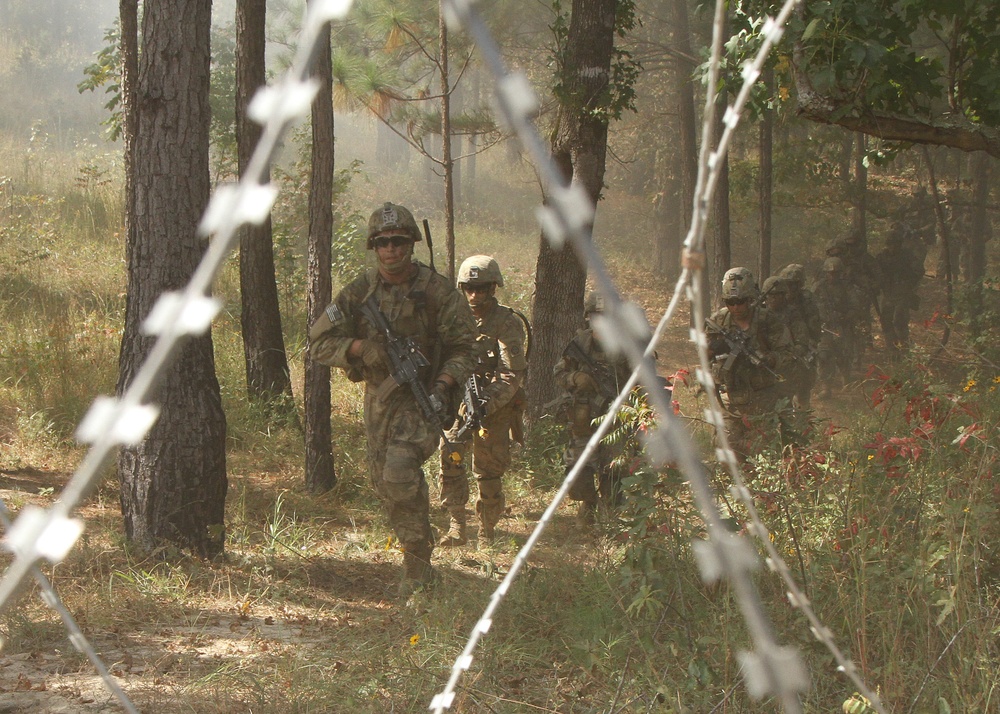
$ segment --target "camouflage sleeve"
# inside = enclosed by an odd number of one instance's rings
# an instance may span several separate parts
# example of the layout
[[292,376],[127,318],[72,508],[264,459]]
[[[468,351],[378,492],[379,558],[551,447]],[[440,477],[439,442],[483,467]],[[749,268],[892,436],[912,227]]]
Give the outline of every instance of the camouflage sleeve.
[[513,398],[522,385],[527,364],[525,354],[525,333],[521,320],[511,311],[501,324],[497,337],[500,351],[497,374],[486,390],[493,411],[502,408]]
[[773,369],[783,375],[788,374],[795,363],[794,344],[789,330],[785,324],[773,314],[765,311],[762,316],[760,335],[762,339],[760,348],[763,355]]
[[438,333],[442,347],[442,363],[437,374],[448,374],[459,386],[468,379],[475,367],[478,353],[476,343],[478,332],[471,310],[464,296],[456,289],[450,287],[444,296],[438,312]]
[[343,289],[332,302],[309,328],[309,346],[311,358],[323,364],[347,370],[357,366],[346,356],[351,343],[362,336],[356,334],[357,310],[360,300],[356,294],[365,292],[356,281]]
[[822,329],[823,319],[820,312],[818,302],[812,292],[804,292],[802,301],[804,318],[806,322],[808,333],[812,341],[812,346],[815,346],[819,341],[822,335]]
[[[580,370],[580,366],[576,360],[566,355],[566,347],[564,349],[562,357],[557,361],[553,368],[553,376],[554,380],[561,390],[567,393],[571,393],[574,389],[572,382],[573,375]],[[584,350],[585,348],[582,342],[582,336],[584,331],[579,331],[570,341],[576,341]]]

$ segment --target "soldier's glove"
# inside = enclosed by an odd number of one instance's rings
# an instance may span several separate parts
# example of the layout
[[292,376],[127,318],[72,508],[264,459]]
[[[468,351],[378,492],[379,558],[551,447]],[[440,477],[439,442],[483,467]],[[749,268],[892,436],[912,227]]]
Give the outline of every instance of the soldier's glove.
[[584,371],[577,371],[571,375],[570,380],[573,391],[596,393],[600,390],[593,377],[588,373]]
[[712,336],[708,343],[708,352],[710,357],[713,358],[718,355],[725,354],[729,349],[728,344],[724,338],[720,336]]
[[360,354],[361,361],[367,368],[387,367],[389,363],[388,355],[383,345],[378,341],[371,339],[364,339],[362,343]]
[[447,412],[450,400],[450,386],[445,382],[441,380],[436,380],[428,396],[432,407],[437,414],[442,417],[447,416]]

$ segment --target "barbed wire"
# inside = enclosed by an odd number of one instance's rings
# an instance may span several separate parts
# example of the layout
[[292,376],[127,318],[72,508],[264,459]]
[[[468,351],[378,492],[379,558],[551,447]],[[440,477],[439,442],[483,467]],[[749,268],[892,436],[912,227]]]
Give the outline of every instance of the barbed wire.
[[[753,62],[744,65],[742,89],[723,117],[724,130],[714,152],[708,140],[702,141],[691,228],[685,240],[683,269],[668,307],[652,336],[640,306],[623,302],[591,238],[594,206],[581,187],[562,178],[532,121],[539,105],[525,75],[508,72],[495,40],[470,0],[443,0],[449,23],[465,30],[475,42],[496,83],[496,111],[528,151],[548,195],[548,205],[538,208],[537,218],[548,241],[557,249],[569,241],[593,274],[595,284],[605,297],[605,311],[594,318],[594,328],[608,352],[626,355],[635,369],[608,411],[493,595],[453,666],[446,687],[431,700],[430,709],[441,714],[453,704],[458,679],[472,666],[474,649],[492,626],[493,617],[559,504],[614,422],[614,417],[635,383],[642,382],[661,423],[645,437],[645,452],[654,465],[676,464],[687,478],[705,522],[707,538],[692,544],[703,579],[711,583],[725,577],[735,591],[756,651],[740,653],[739,658],[751,697],[775,696],[787,712],[801,712],[799,694],[809,687],[808,673],[796,649],[777,643],[749,574],[758,566],[756,554],[746,541],[723,526],[705,468],[657,381],[651,355],[684,293],[690,302],[695,326],[705,321],[700,281],[705,262],[705,233],[708,210],[730,139],[762,67],[799,0],[787,0],[776,18],[768,18],[762,29],[764,40]],[[814,635],[832,652],[839,666],[881,714],[885,713],[878,698],[862,680],[855,666],[838,649],[828,628],[822,625],[770,538],[743,479],[734,453],[730,448],[709,362],[705,335],[696,326],[690,333],[700,359],[696,377],[710,398],[704,418],[713,426],[719,446],[715,454],[733,479],[732,494],[746,506],[751,519],[750,531],[765,545],[768,566],[779,574],[788,588],[788,601],[806,615]],[[703,137],[712,137],[723,37],[725,2],[717,0],[705,103]]]
[[[471,666],[478,641],[490,630],[492,618],[571,485],[596,450],[632,387],[642,382],[659,417],[659,426],[645,437],[645,451],[655,466],[673,462],[686,475],[706,524],[706,538],[692,544],[705,582],[725,579],[733,586],[756,651],[740,653],[740,660],[751,697],[776,696],[786,711],[801,712],[799,694],[808,688],[808,675],[797,651],[776,641],[749,574],[760,565],[751,545],[723,525],[705,467],[657,381],[651,354],[684,297],[691,303],[695,326],[703,322],[700,279],[704,264],[707,213],[728,142],[769,51],[798,0],[787,0],[777,18],[764,24],[765,40],[754,62],[744,66],[742,90],[723,118],[725,129],[714,152],[703,141],[690,230],[684,242],[684,265],[667,310],[652,333],[640,307],[622,300],[591,238],[594,207],[581,186],[564,183],[532,121],[539,105],[525,75],[507,72],[497,45],[470,0],[444,0],[450,25],[462,27],[472,36],[497,83],[497,111],[530,154],[547,192],[548,203],[536,215],[549,242],[557,248],[569,242],[593,273],[595,284],[605,297],[605,314],[595,319],[595,328],[607,350],[626,355],[635,369],[490,600],[454,666],[446,688],[429,705],[438,713],[451,707],[458,679]],[[92,446],[50,510],[26,506],[13,524],[0,512],[6,532],[2,545],[15,556],[0,582],[0,612],[11,604],[31,575],[40,583],[44,601],[62,616],[74,645],[88,656],[109,688],[130,713],[136,711],[94,651],[38,567],[39,561],[61,562],[76,543],[84,523],[71,515],[92,489],[118,446],[139,443],[159,415],[155,406],[144,402],[186,338],[205,332],[222,305],[209,294],[216,275],[234,247],[239,226],[264,222],[278,193],[274,187],[260,183],[286,130],[308,111],[319,85],[309,77],[311,61],[326,22],[346,16],[352,0],[310,0],[292,66],[277,84],[259,91],[250,106],[250,116],[265,128],[241,181],[215,191],[197,230],[212,241],[184,291],[163,294],[143,324],[145,333],[158,336],[151,352],[120,400],[99,396],[78,428],[76,437]],[[716,429],[718,460],[725,465],[734,483],[730,492],[748,508],[751,531],[765,547],[768,564],[786,583],[790,603],[806,614],[814,634],[833,654],[839,666],[879,712],[884,712],[876,695],[862,681],[855,666],[839,652],[828,629],[821,624],[768,536],[727,439],[702,332],[692,328],[691,336],[700,357],[696,376],[710,400],[704,417]],[[723,1],[717,1],[703,135],[711,136],[722,43]]]
[[353,0],[308,0],[303,26],[291,65],[279,81],[258,91],[249,106],[248,115],[262,127],[262,133],[240,182],[217,187],[196,230],[209,242],[206,251],[183,291],[162,294],[141,326],[145,333],[157,336],[151,351],[120,398],[98,397],[76,430],[78,440],[92,445],[51,508],[24,507],[6,531],[2,545],[15,556],[0,581],[0,613],[11,605],[32,573],[42,585],[43,599],[64,617],[73,644],[86,653],[106,684],[128,711],[137,712],[78,628],[37,566],[43,560],[56,564],[65,558],[84,529],[83,521],[71,515],[98,483],[103,469],[120,446],[137,444],[157,420],[158,408],[145,402],[186,339],[205,332],[222,306],[210,293],[214,279],[238,241],[237,229],[246,224],[260,225],[269,215],[278,190],[265,182],[269,167],[284,135],[296,121],[306,116],[320,84],[310,76],[312,61],[327,23],[347,15]]

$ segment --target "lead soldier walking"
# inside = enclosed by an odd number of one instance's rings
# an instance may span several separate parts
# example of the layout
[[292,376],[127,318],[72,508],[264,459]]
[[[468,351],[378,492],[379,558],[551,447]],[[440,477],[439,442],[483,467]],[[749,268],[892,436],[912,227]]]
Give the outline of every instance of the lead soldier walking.
[[429,491],[421,466],[437,447],[442,434],[441,424],[452,422],[455,388],[470,376],[475,362],[477,330],[467,300],[443,277],[413,259],[414,243],[422,238],[410,210],[388,202],[371,214],[367,234],[367,249],[374,250],[379,265],[346,286],[309,329],[310,351],[314,360],[343,369],[350,380],[365,382],[364,407],[369,475],[404,552],[404,572],[399,592],[405,597],[433,580],[430,562],[434,543],[429,518]]
[[778,416],[779,426],[786,426],[784,415],[779,414],[782,400],[788,401],[791,397],[784,380],[793,362],[793,343],[788,329],[764,307],[756,304],[758,292],[752,273],[747,268],[737,267],[726,272],[722,282],[722,297],[725,306],[712,315],[706,322],[709,356],[713,361],[713,375],[722,397],[726,430],[733,449],[740,460],[745,461],[760,450],[762,437],[775,434],[760,421]]

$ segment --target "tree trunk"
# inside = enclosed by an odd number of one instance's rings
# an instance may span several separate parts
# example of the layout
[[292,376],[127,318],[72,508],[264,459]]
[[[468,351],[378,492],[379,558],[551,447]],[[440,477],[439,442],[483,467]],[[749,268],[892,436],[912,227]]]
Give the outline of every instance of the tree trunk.
[[442,0],[439,10],[439,56],[438,60],[440,72],[442,139],[442,165],[444,177],[447,265],[449,279],[454,283],[456,266],[454,176],[454,163],[452,159],[451,124],[450,107],[451,95],[448,59],[448,34]]
[[[564,87],[556,122],[557,130],[553,138],[553,158],[564,176],[574,183],[581,185],[595,205],[601,194],[605,170],[608,124],[601,102],[605,100],[614,45],[614,31],[617,0],[573,0],[563,66],[560,71]],[[542,406],[556,396],[556,388],[551,377],[552,369],[566,345],[583,322],[583,307],[586,284],[586,267],[571,250],[554,251],[543,236],[536,264],[535,289],[532,312],[534,341],[528,373],[527,388],[529,415],[540,415]]]
[[121,98],[123,121],[123,130],[124,198],[123,231],[126,238],[126,263],[129,263],[135,243],[135,199],[134,158],[136,115],[136,103],[135,88],[138,76],[138,0],[120,0],[120,53],[122,65]]
[[[165,0],[144,5],[141,55],[139,59],[135,145],[135,245],[129,256],[125,323],[120,359],[118,390],[122,393],[148,355],[154,339],[143,335],[139,326],[163,291],[183,289],[201,259],[205,244],[194,232],[209,197],[209,81],[211,0]],[[225,448],[226,426],[215,369],[211,332],[184,341],[175,360],[163,372],[151,400],[161,408],[158,421],[139,445],[123,448],[117,457],[126,537],[141,548],[150,549],[168,542],[207,558],[222,553],[225,540],[224,507],[227,488]]]
[[[758,279],[762,282],[771,272],[773,184],[773,109],[769,107],[764,111],[759,128],[759,242]],[[767,66],[763,73],[763,80],[768,96],[773,94],[774,76],[773,69]]]
[[[732,265],[730,205],[729,170],[729,153],[727,150],[719,167],[719,175],[714,196],[713,215],[714,261],[714,280],[710,281],[711,295],[717,296],[720,290],[719,284],[723,275]],[[717,98],[716,107],[714,144],[717,144],[725,128],[722,121],[728,102],[728,94],[724,91],[720,91]],[[717,301],[713,300],[710,304],[714,305]]]
[[[694,208],[694,195],[697,183],[699,154],[697,135],[697,124],[695,106],[694,72],[697,64],[692,48],[690,23],[687,4],[688,0],[672,0],[672,16],[674,28],[672,36],[679,55],[685,58],[693,58],[689,65],[681,62],[676,74],[678,105],[678,113],[680,124],[680,159],[682,170],[682,194],[681,207],[682,223],[681,228],[685,236],[690,229],[692,215]],[[702,271],[701,284],[705,315],[710,313],[708,301],[708,264],[706,260],[706,270]]]
[[[680,246],[683,224],[680,195],[681,187],[677,142],[668,140],[668,148],[662,148],[657,152],[655,165],[654,180],[659,189],[654,200],[654,213],[656,230],[653,260],[653,273],[658,277],[675,279],[679,271]],[[669,136],[676,134],[676,127],[672,122],[665,128]]]
[[854,184],[852,194],[853,211],[852,220],[852,227],[854,232],[860,234],[867,243],[866,209],[867,205],[867,167],[865,163],[867,142],[865,134],[856,134],[856,141],[857,150],[855,154],[854,169]]
[[[320,89],[312,105],[312,170],[309,199],[308,273],[307,313],[308,325],[312,323],[332,300],[331,260],[333,225],[332,199],[334,175],[334,125],[330,31],[328,25],[320,39],[315,61],[315,75],[320,82]],[[308,350],[305,357],[304,393],[305,411],[305,477],[307,489],[315,493],[327,491],[335,486],[336,480],[332,446],[330,368],[313,360]]]
[[[240,260],[241,322],[249,399],[277,407],[282,397],[288,397],[283,412],[291,406],[291,382],[282,331],[274,262],[271,221],[269,217],[261,226],[245,225],[240,228]],[[236,131],[239,173],[243,176],[261,134],[261,127],[248,117],[247,108],[255,91],[265,83],[265,0],[238,0],[236,8]],[[262,183],[268,183],[266,175],[256,178]]]

